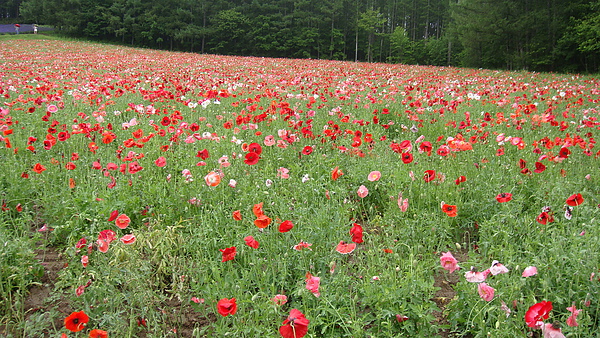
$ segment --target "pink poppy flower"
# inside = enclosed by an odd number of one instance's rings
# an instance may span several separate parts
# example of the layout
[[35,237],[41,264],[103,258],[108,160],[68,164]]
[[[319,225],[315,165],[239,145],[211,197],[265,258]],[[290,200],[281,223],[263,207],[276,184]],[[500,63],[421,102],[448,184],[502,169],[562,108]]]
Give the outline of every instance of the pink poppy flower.
[[527,266],[529,267],[525,268],[522,274],[522,277],[529,277],[537,274],[538,272],[536,267],[534,266]]
[[159,167],[163,167],[166,166],[166,158],[162,156],[160,157],[155,161],[155,165]]
[[374,171],[370,172],[367,179],[372,182],[377,181],[381,178],[381,173],[378,171]]
[[402,197],[402,192],[400,192],[398,196],[397,202],[398,206],[402,212],[406,212],[408,208],[409,204],[408,198],[404,199]]
[[83,267],[87,267],[89,261],[89,257],[87,255],[83,255],[81,258],[81,262]]
[[277,294],[270,300],[274,303],[279,306],[281,306],[287,303],[287,295]]
[[265,147],[266,146],[271,146],[275,145],[276,142],[273,135],[267,135],[264,140]]
[[319,297],[320,295],[319,289],[320,285],[320,277],[312,276],[309,271],[308,273],[307,271],[306,278],[306,289],[310,291],[315,297]]
[[460,268],[457,261],[451,253],[449,250],[448,252],[444,253],[443,252],[440,258],[440,262],[443,268],[451,273]]
[[293,246],[293,249],[298,251],[302,251],[304,249],[313,250],[309,247],[313,245],[312,244],[302,241],[301,240],[298,244]]
[[357,192],[358,196],[362,198],[363,198],[367,196],[369,192],[367,188],[363,185],[362,185],[358,188]]
[[136,240],[136,237],[132,234],[127,234],[120,238],[120,240],[121,242],[127,245],[133,244]]
[[481,298],[486,301],[491,301],[494,297],[495,289],[491,287],[485,283],[482,283],[478,284],[478,292]]
[[103,253],[106,253],[108,250],[109,246],[109,242],[106,240],[102,239],[98,239],[97,242],[98,250]]
[[348,254],[352,252],[356,249],[356,243],[345,243],[344,241],[340,241],[336,248],[336,251],[341,254]]
[[129,225],[131,221],[129,217],[125,214],[120,214],[115,220],[115,224],[118,228],[123,229],[124,229]]
[[581,311],[581,309],[576,309],[575,303],[572,303],[574,304],[570,307],[565,308],[572,313],[571,314],[568,318],[566,323],[568,324],[566,325],[573,327],[578,326],[578,324],[576,320],[576,318],[579,314]]
[[396,317],[395,315],[397,322],[399,322],[400,323],[405,321],[409,319],[410,318],[404,315],[396,314]]
[[281,167],[277,170],[277,177],[284,179],[288,179],[289,177],[289,170],[287,168]]

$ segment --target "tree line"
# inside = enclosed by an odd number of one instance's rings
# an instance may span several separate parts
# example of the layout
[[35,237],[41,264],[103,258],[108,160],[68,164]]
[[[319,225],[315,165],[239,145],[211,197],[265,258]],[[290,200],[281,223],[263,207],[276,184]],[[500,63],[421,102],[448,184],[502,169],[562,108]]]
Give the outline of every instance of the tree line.
[[23,21],[54,26],[60,32],[72,36],[152,48],[216,54],[295,58],[304,58],[460,66],[520,70],[570,72],[597,72],[600,66],[600,0],[304,0],[6,0],[0,10],[5,17],[18,14]]

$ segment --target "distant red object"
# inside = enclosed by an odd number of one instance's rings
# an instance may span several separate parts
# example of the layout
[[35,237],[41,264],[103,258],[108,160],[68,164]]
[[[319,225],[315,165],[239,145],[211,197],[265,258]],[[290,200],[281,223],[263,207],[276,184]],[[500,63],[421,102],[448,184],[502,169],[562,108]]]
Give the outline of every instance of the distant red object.
[[15,24],[15,27],[20,27],[20,24]]

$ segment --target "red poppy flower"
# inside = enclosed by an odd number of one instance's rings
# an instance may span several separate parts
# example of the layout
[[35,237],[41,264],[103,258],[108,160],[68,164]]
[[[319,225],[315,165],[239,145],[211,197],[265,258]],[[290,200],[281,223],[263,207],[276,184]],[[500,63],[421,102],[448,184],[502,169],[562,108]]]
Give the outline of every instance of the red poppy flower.
[[282,233],[287,232],[292,229],[294,225],[293,224],[291,221],[287,220],[283,222],[279,225],[279,233],[280,231]]
[[155,165],[159,167],[163,167],[166,166],[166,158],[162,156],[160,157],[155,161]]
[[245,157],[244,162],[249,165],[254,165],[258,163],[259,159],[260,158],[258,154],[254,152],[250,152],[245,155]]
[[501,193],[496,196],[496,200],[501,203],[507,202],[511,200],[512,198],[512,194],[510,193]]
[[76,165],[72,162],[68,162],[65,166],[66,169],[68,170],[72,170],[76,169]]
[[305,155],[309,155],[313,152],[313,148],[310,146],[305,146],[302,151],[302,154]]
[[542,302],[532,305],[528,310],[525,315],[525,320],[528,327],[535,328],[539,327],[539,322],[541,322],[549,317],[549,314],[553,307],[551,302],[546,301],[542,301]]
[[568,157],[571,153],[571,151],[566,147],[562,147],[559,151],[558,157],[559,156],[561,158],[568,158]]
[[253,236],[246,236],[244,239],[246,245],[247,245],[255,249],[258,249],[259,247],[259,242],[255,240]]
[[106,241],[109,243],[115,240],[116,240],[116,233],[112,230],[108,229],[100,232],[97,239]]
[[242,220],[242,216],[240,210],[235,210],[232,214],[233,219],[237,221],[238,221]]
[[519,165],[520,169],[526,169],[526,166],[527,162],[525,160],[521,159],[519,161]]
[[332,176],[332,180],[336,181],[339,177],[343,175],[343,173],[340,169],[339,171],[339,167],[336,166],[332,171],[331,178]]
[[425,152],[429,156],[431,155],[432,151],[432,145],[430,142],[426,141],[425,141],[421,143],[419,147],[419,152],[421,153]]
[[340,241],[336,248],[336,251],[341,254],[348,254],[352,252],[356,249],[356,243],[345,243],[344,241]]
[[430,182],[435,179],[436,175],[436,174],[434,170],[426,170],[423,177],[425,182]]
[[445,145],[441,145],[437,150],[437,154],[441,156],[447,156],[449,153],[449,147]]
[[92,338],[108,338],[108,335],[107,331],[99,330],[100,329],[95,329],[91,331],[90,330],[89,337]]
[[402,153],[401,158],[402,162],[406,164],[408,164],[412,162],[413,161],[413,157],[412,153],[408,152],[404,152],[406,153]]
[[206,160],[208,157],[209,159],[209,153],[207,149],[203,149],[202,151],[198,151],[196,157],[200,157],[201,159]]
[[221,181],[221,176],[213,171],[212,171],[204,177],[205,182],[207,185],[208,186],[215,187],[219,185]]
[[217,309],[219,314],[223,316],[233,315],[236,313],[237,309],[236,299],[234,298],[229,299],[225,298],[222,299],[217,302]]
[[350,233],[352,237],[352,241],[359,244],[363,242],[363,230],[362,226],[356,223],[353,223],[353,225],[351,229],[350,228]]
[[455,180],[455,184],[458,185],[461,183],[466,181],[466,177],[465,176],[461,176]]
[[260,203],[253,205],[253,209],[252,209],[254,214],[257,218],[264,214],[262,207],[263,207],[263,202],[260,202]]
[[254,222],[254,223],[257,227],[262,229],[267,227],[271,222],[273,220],[267,216],[263,214],[258,217],[257,218]]
[[446,216],[452,217],[456,217],[457,215],[457,207],[454,205],[443,204],[442,207],[442,211],[448,215]]
[[538,216],[536,219],[537,222],[543,225],[545,225],[554,221],[553,216],[547,212],[544,211],[539,215]]
[[577,206],[583,203],[584,201],[584,200],[581,194],[577,193],[572,195],[566,200],[566,204],[570,206]]
[[535,162],[535,167],[534,172],[536,173],[540,173],[546,170],[546,166],[540,162]]
[[259,155],[262,153],[262,148],[260,144],[258,143],[252,143],[248,145],[248,150],[249,152],[253,152]]
[[218,250],[222,252],[222,262],[227,262],[225,261],[233,260],[235,257],[237,252],[236,251],[236,247],[235,246]]
[[84,329],[86,324],[89,320],[89,317],[85,314],[84,310],[79,312],[74,312],[70,315],[64,319],[64,324],[66,329],[72,332],[78,332]]
[[119,214],[118,210],[113,210],[115,211],[112,211],[109,217],[108,222],[111,222],[115,220]]
[[40,163],[36,163],[33,167],[33,169],[32,170],[37,173],[40,174],[47,169],[42,165]]
[[292,309],[288,317],[284,321],[279,329],[280,334],[284,338],[302,338],[307,334],[308,328],[310,321],[305,317],[303,313],[296,309]]
[[131,221],[129,217],[125,214],[120,214],[115,220],[115,224],[118,228],[123,229],[124,229],[129,225]]

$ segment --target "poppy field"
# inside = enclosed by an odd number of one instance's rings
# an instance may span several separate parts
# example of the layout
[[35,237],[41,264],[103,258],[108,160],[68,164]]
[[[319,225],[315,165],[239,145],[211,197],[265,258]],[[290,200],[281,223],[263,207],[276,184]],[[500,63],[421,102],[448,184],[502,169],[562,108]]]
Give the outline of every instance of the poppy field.
[[598,337],[600,322],[599,148],[595,147],[600,121],[600,80],[591,76],[327,61],[217,56],[126,48],[92,43],[38,40],[0,41],[0,333],[8,337],[443,337]]

